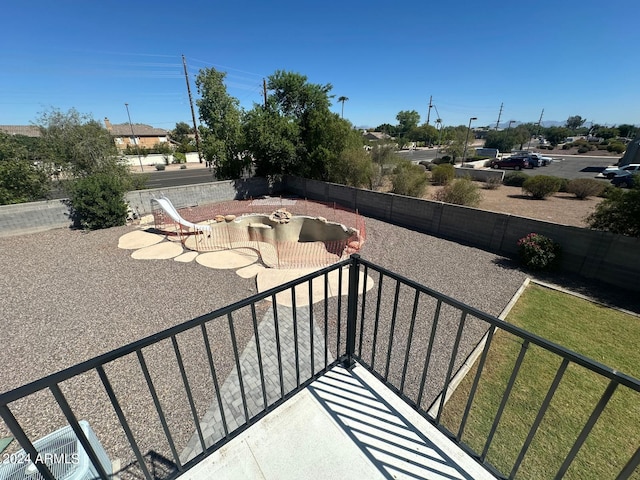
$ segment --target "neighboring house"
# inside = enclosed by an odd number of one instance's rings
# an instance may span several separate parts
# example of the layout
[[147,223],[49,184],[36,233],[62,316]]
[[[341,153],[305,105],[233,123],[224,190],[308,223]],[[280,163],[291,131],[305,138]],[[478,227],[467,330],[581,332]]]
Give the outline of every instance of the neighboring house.
[[41,135],[40,129],[38,126],[30,125],[0,125],[0,131],[10,135],[21,135],[29,137],[40,137]]
[[391,138],[390,136],[383,132],[368,131],[364,131],[363,133],[363,137],[365,140],[374,141],[383,141],[387,140]]
[[119,151],[123,151],[129,146],[133,146],[137,145],[145,148],[150,149],[159,143],[164,143],[169,141],[168,136],[169,132],[163,129],[157,128],[144,124],[113,124],[105,117],[104,122],[107,129],[114,139],[115,145]]

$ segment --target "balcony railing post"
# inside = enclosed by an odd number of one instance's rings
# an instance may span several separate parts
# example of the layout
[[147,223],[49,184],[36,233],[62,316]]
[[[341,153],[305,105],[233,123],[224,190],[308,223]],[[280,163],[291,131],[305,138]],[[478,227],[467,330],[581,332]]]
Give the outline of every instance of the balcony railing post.
[[347,315],[346,355],[346,359],[343,365],[347,368],[352,368],[355,363],[353,356],[355,352],[356,334],[358,289],[359,278],[360,254],[352,254],[349,275]]

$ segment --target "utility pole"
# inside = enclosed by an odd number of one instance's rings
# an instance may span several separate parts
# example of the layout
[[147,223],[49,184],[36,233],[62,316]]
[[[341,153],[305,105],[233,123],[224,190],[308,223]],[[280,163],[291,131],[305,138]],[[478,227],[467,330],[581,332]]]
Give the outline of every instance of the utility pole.
[[266,79],[263,79],[263,89],[264,105],[265,110],[267,107],[267,92]]
[[197,152],[198,153],[199,163],[203,163],[201,151],[199,134],[193,105],[192,96],[190,88],[190,84],[187,71],[187,67],[185,57],[186,56],[182,55],[182,59],[189,100],[195,136]]
[[499,124],[501,116],[503,109],[503,103],[501,103],[500,109],[495,129],[498,130],[499,126]]
[[432,96],[430,96],[428,111],[428,114],[426,124],[428,127],[430,120],[430,113],[432,106]]
[[[536,135],[539,135],[540,127],[544,112],[544,108],[543,108],[540,115],[539,120],[537,124],[536,131]],[[531,138],[533,137],[530,137],[529,143],[527,149],[528,151],[531,144]]]
[[143,171],[144,173],[141,157],[139,146],[139,141],[137,141],[134,132],[133,126],[132,124],[128,106],[128,103],[125,103],[125,105],[127,112],[129,123],[131,129],[132,137],[132,141],[135,143],[139,161],[142,173]]

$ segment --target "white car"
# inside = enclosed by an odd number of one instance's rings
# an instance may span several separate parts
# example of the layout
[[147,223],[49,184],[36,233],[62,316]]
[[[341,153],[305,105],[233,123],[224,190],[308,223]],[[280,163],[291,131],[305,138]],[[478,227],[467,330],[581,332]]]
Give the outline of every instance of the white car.
[[636,173],[640,173],[640,164],[627,164],[629,165],[619,166],[615,165],[606,167],[602,174],[604,176],[609,179],[623,175],[633,174]]

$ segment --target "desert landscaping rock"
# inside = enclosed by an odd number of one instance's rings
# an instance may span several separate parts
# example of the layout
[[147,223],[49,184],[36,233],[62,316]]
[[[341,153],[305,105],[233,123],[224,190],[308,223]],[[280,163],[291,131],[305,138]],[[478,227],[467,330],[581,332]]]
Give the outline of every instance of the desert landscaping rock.
[[258,254],[254,250],[246,248],[239,248],[239,249],[214,252],[209,252],[201,254],[196,258],[196,262],[207,267],[217,269],[235,269],[245,267],[255,263],[258,259]]
[[163,242],[137,250],[131,254],[132,258],[140,260],[154,260],[171,259],[182,254],[184,251],[181,244],[172,242]]
[[191,262],[200,254],[197,252],[186,252],[174,258],[174,261],[186,263]]
[[166,238],[165,236],[139,230],[137,230],[125,234],[121,236],[118,243],[118,247],[122,249],[131,249],[135,250],[157,244],[161,242]]

